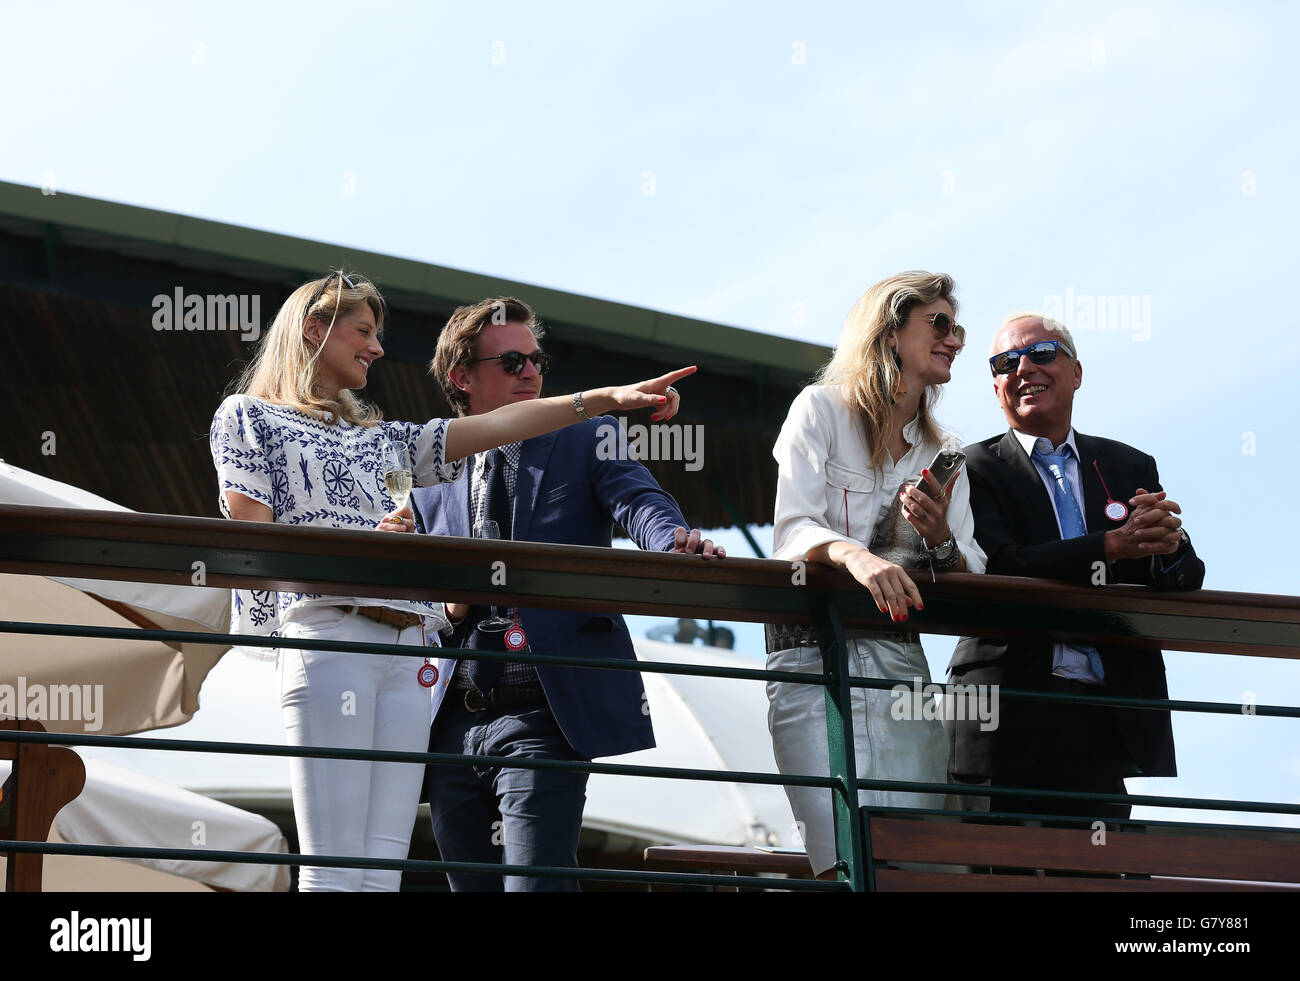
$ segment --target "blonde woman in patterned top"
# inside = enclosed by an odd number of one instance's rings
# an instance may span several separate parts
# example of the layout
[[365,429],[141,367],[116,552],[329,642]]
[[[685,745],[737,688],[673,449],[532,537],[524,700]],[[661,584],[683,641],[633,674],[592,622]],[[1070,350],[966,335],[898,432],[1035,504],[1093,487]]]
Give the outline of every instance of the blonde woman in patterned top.
[[[566,427],[586,415],[652,406],[655,420],[672,418],[679,402],[670,384],[696,370],[692,367],[634,385],[522,402],[483,415],[415,423],[383,421],[379,410],[356,397],[382,353],[385,303],[373,283],[338,271],[298,287],[279,310],[252,363],[214,416],[210,437],[222,513],[233,519],[409,533],[414,523],[408,507],[397,511],[384,483],[380,445],[386,441],[408,446],[416,486],[459,479],[466,456]],[[278,676],[288,744],[423,752],[427,744],[431,697],[410,657],[325,652],[286,647],[278,653]],[[293,758],[290,765],[300,853],[398,859],[407,857],[423,772],[419,764]],[[232,602],[232,632],[424,646],[426,616],[434,629],[443,625],[441,604],[407,600],[236,589]],[[302,866],[299,885],[301,891],[395,891],[401,883],[398,871]]]

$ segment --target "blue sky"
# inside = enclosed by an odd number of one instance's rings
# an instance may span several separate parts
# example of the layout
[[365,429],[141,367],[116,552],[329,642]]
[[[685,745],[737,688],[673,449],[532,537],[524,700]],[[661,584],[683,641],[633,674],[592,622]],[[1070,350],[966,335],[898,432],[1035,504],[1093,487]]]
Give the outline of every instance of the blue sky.
[[[1300,594],[1286,491],[1300,474],[1289,435],[1300,341],[1291,294],[1298,217],[1297,8],[1284,4],[922,4],[491,4],[133,4],[126,10],[86,3],[6,4],[6,37],[0,83],[8,93],[0,178],[334,242],[831,344],[852,301],[874,281],[904,268],[934,268],[953,274],[971,342],[941,403],[940,418],[969,441],[1005,429],[982,359],[991,333],[1007,311],[1066,301],[1085,370],[1074,417],[1079,430],[1125,440],[1152,453],[1208,568],[1207,588]],[[1294,721],[1176,716],[1181,778],[1132,784],[1137,791],[1300,801],[1300,762]],[[1273,659],[1167,654],[1173,697],[1298,704],[1297,665]],[[1087,321],[1087,304],[1119,297],[1139,319]],[[740,649],[759,651],[760,632],[742,628]],[[951,643],[927,645],[936,674]],[[747,554],[738,534],[725,537],[734,554]]]

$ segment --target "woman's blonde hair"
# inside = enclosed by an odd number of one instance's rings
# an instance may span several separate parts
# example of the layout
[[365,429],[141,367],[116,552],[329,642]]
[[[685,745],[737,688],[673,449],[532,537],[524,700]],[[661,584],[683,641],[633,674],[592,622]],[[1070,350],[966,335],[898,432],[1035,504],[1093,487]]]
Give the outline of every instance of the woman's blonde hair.
[[[316,392],[317,359],[338,318],[345,317],[362,303],[368,304],[375,318],[377,333],[383,333],[385,303],[378,289],[365,279],[336,270],[323,278],[310,281],[295,289],[278,311],[255,356],[237,381],[234,391],[247,394],[309,414],[330,413],[329,422],[341,419],[356,425],[370,427],[382,420],[381,410],[359,399],[351,390],[327,393]],[[324,340],[316,346],[303,331],[310,316],[328,325]]]
[[[913,307],[944,299],[950,304],[956,316],[955,283],[949,275],[922,271],[908,271],[890,277],[871,286],[851,308],[834,355],[818,376],[817,384],[838,386],[849,408],[859,416],[873,469],[883,470],[893,406],[905,390],[898,356],[889,346],[889,336],[903,327]],[[927,386],[920,399],[917,420],[927,441],[941,444],[943,436],[931,412],[940,395],[940,386]]]

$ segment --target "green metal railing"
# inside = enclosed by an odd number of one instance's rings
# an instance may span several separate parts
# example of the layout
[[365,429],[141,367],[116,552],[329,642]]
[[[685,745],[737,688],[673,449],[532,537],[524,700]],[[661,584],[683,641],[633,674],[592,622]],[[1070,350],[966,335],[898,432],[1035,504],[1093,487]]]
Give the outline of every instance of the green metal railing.
[[[502,759],[441,754],[77,734],[0,732],[0,741],[458,765],[499,765],[525,769],[560,769],[629,776],[829,788],[835,808],[839,882],[601,869],[550,869],[356,858],[0,841],[0,851],[148,858],[200,857],[214,861],[518,874],[685,885],[719,885],[818,891],[868,888],[870,876],[857,804],[860,789],[953,792],[950,785],[866,779],[855,771],[851,689],[908,686],[915,680],[851,677],[844,629],[896,632],[863,590],[844,574],[810,566],[792,571],[789,563],[735,558],[707,563],[696,557],[526,543],[415,537],[128,513],[0,506],[0,572],[187,584],[200,563],[209,586],[273,588],[338,595],[372,595],[762,622],[813,623],[823,647],[824,674],[536,654],[443,650],[442,656],[820,685],[826,687],[829,775],[795,775],[567,761]],[[993,630],[1040,638],[1300,658],[1300,598],[1207,592],[1170,594],[1129,587],[1092,588],[959,574],[924,583],[926,611],[912,613],[912,631],[973,636]],[[424,659],[428,648],[161,630],[0,622],[0,632],[264,647],[304,647],[361,654],[388,653]],[[1264,801],[1230,801],[1136,795],[1098,795],[1034,790],[1035,797],[1295,814],[1300,806]],[[1237,704],[1051,694],[1002,689],[1000,697],[1198,712],[1241,712]],[[1300,707],[1254,706],[1255,715],[1296,718]],[[1023,789],[979,786],[966,792],[992,798],[1025,793]],[[507,561],[509,586],[492,584],[493,562]]]

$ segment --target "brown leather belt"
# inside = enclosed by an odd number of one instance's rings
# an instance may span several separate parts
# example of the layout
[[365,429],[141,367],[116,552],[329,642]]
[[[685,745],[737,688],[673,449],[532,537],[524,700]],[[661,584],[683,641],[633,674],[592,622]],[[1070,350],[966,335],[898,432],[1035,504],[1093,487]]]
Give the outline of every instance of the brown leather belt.
[[414,613],[394,610],[387,607],[366,607],[340,606],[339,608],[349,613],[355,613],[377,622],[404,629],[421,623],[423,618],[419,615]]

